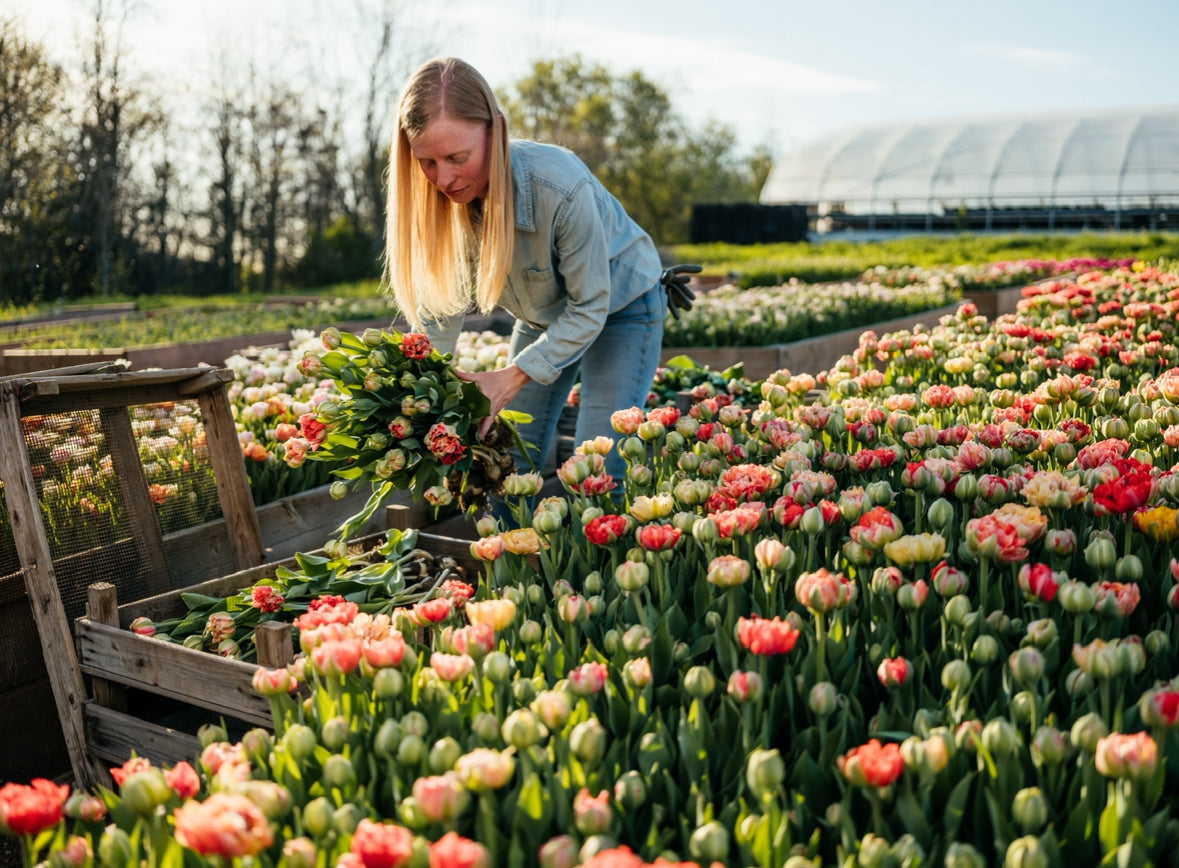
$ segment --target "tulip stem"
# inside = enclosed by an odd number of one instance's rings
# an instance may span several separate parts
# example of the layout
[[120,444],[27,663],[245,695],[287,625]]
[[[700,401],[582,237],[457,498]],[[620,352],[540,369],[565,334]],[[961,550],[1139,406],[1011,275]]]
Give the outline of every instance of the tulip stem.
[[989,593],[989,569],[990,563],[989,558],[984,556],[979,560],[980,572],[980,616],[984,622],[988,612],[987,607],[987,600]]
[[827,681],[825,658],[826,644],[826,631],[825,614],[819,610],[816,614],[816,632],[817,652],[816,683]]

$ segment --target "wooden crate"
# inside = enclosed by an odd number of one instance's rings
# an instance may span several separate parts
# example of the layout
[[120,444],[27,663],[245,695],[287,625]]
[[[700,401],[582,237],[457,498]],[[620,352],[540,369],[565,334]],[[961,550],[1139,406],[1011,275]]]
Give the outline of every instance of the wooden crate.
[[[127,628],[136,617],[145,616],[157,621],[184,616],[187,611],[181,594],[194,593],[215,597],[229,596],[274,574],[279,566],[297,568],[295,557],[282,560],[119,606],[108,583],[93,585],[90,612],[75,622],[80,671],[91,678],[93,695],[82,707],[89,753],[115,766],[136,754],[164,764],[193,760],[200,752],[194,725],[226,718],[242,729],[252,726],[273,727],[269,701],[252,690],[252,677],[260,665],[276,669],[294,658],[291,624],[269,621],[257,630],[258,663],[245,662],[138,635]],[[418,547],[435,556],[451,556],[466,570],[470,581],[476,581],[482,564],[471,555],[469,542],[419,531]],[[185,718],[185,728],[147,717],[133,706],[132,698],[140,693],[163,698],[173,717]],[[356,540],[358,550],[370,549],[384,540],[383,533]]]
[[[74,648],[70,619],[82,609],[89,575],[106,576],[147,593],[162,592],[174,587],[162,533],[140,455],[130,413],[131,407],[194,400],[198,406],[234,569],[244,569],[264,562],[264,551],[226,390],[234,375],[226,369],[200,368],[127,372],[124,366],[99,363],[0,379],[0,473],[15,553],[0,565],[0,602],[19,623],[36,627],[18,652],[27,664],[5,674],[4,699],[11,702],[19,695],[44,698],[35,685],[48,680],[70,767],[77,782],[103,781],[107,769],[87,753],[82,707],[86,693]],[[96,547],[55,552],[45,525],[38,483],[25,437],[27,421],[84,414],[99,432],[112,464],[128,529],[125,539],[105,541]],[[34,719],[44,728],[46,715],[54,712],[41,704],[28,707],[23,724],[0,733],[5,758],[23,757],[46,736],[27,722]],[[71,601],[68,615],[63,596]]]

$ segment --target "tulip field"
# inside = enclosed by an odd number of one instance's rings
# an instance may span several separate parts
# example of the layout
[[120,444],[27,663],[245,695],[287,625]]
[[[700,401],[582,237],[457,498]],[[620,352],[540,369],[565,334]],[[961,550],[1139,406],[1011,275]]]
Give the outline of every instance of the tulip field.
[[[650,403],[614,414],[615,437],[583,442],[555,471],[563,494],[542,497],[543,476],[523,468],[502,481],[510,520],[473,515],[480,576],[441,584],[431,598],[380,610],[361,605],[352,585],[310,597],[298,580],[243,589],[239,604],[278,613],[284,592],[305,594],[293,616],[301,654],[286,669],[258,669],[253,686],[270,700],[276,725],[232,741],[219,726],[201,730],[202,754],[169,769],[136,758],[113,770],[114,788],[87,793],[44,780],[0,786],[0,831],[20,837],[28,861],[61,866],[288,866],[292,868],[667,866],[947,866],[1168,866],[1179,860],[1179,272],[1164,263],[1098,263],[1025,288],[1017,313],[986,319],[968,302],[930,328],[862,335],[857,350],[825,372],[779,371],[757,383],[701,371],[676,407],[663,370]],[[437,432],[431,402],[415,406],[415,386],[448,395],[445,375],[420,376],[414,363],[439,360],[418,335],[324,336],[303,339],[290,361],[242,360],[234,402],[253,479],[301,466],[325,481],[344,442],[355,443],[355,459],[337,482],[377,486],[420,465],[462,467],[463,425]],[[300,404],[278,432],[271,409],[285,370]],[[345,541],[332,539],[308,572],[346,571]],[[464,348],[464,358],[495,367],[503,359],[494,341]],[[605,474],[603,456],[617,449],[627,461],[625,479]]]

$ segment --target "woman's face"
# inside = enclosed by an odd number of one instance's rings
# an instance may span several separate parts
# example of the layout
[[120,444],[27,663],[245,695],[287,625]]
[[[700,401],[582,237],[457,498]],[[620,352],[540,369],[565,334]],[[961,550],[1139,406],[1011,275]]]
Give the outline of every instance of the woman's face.
[[419,137],[409,139],[411,151],[429,182],[455,203],[466,204],[485,197],[489,182],[490,128],[482,123],[454,118],[442,113],[429,123]]

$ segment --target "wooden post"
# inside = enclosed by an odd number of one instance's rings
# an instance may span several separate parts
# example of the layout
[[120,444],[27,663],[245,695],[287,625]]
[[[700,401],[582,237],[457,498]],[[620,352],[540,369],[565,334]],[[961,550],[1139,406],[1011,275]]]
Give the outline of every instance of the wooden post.
[[[92,621],[118,627],[119,623],[116,586],[108,582],[95,582],[88,587],[87,598],[87,617]],[[123,712],[128,710],[125,691],[122,686],[108,680],[91,676],[91,691],[95,702],[101,706]]]
[[265,557],[259,521],[255,510],[229,401],[223,383],[218,383],[216,387],[200,392],[197,396],[216,484],[237,569],[246,569],[264,563]]
[[0,451],[0,481],[4,483],[6,501],[32,613],[36,624],[70,759],[78,787],[88,788],[104,782],[106,771],[87,751],[82,706],[85,699],[85,688],[78,665],[72,633],[62,601],[53,565],[21,424],[20,405],[13,382],[1,382],[0,387],[0,440],[6,444]]
[[286,622],[276,621],[268,621],[258,626],[255,631],[255,639],[257,651],[257,662],[259,666],[269,669],[277,669],[287,666],[295,659],[292,634],[292,625]]

